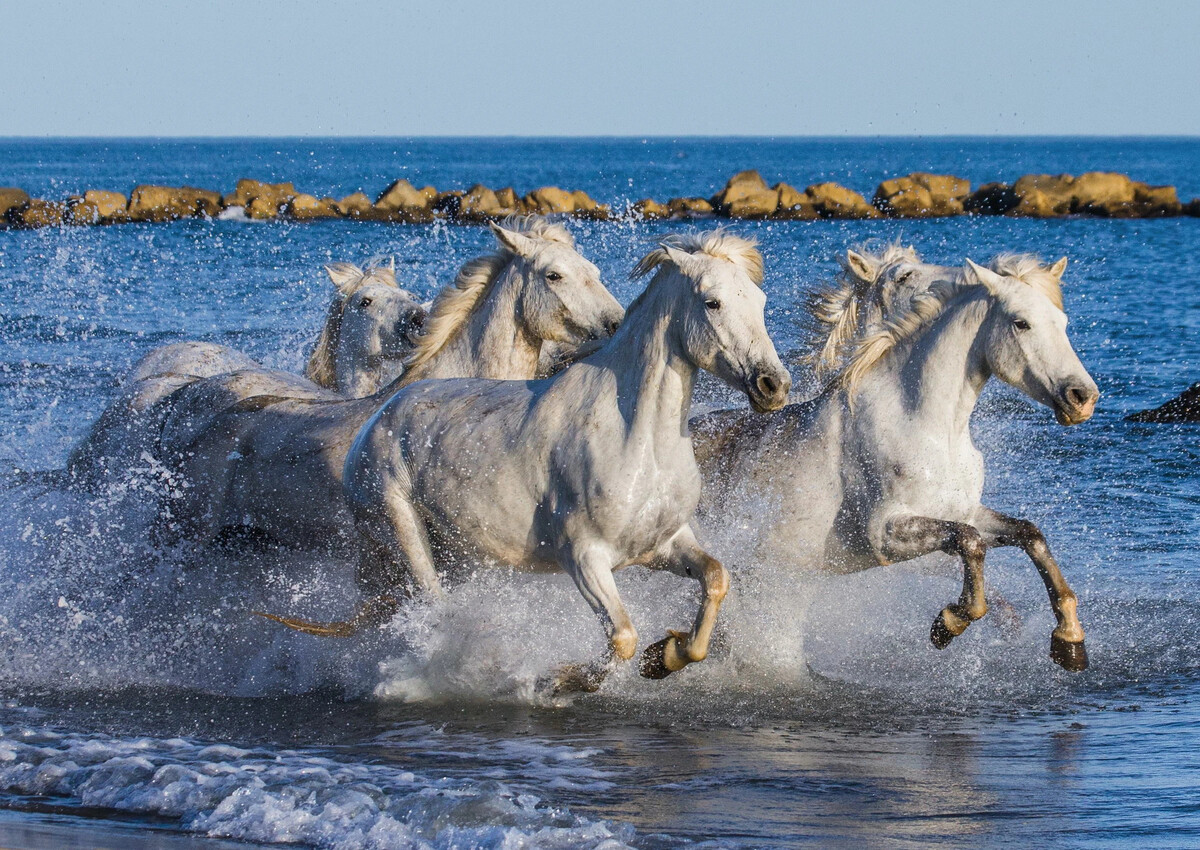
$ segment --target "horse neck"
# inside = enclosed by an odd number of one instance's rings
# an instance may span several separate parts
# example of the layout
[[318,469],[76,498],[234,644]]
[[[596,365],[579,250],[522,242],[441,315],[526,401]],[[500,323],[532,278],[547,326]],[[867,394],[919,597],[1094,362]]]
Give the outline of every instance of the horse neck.
[[597,356],[589,358],[588,362],[608,368],[616,379],[617,403],[631,437],[668,436],[672,439],[688,437],[688,419],[697,369],[685,356],[672,321],[678,299],[673,288],[662,281],[651,289],[630,309],[617,332]]
[[381,357],[339,352],[335,365],[338,389],[344,395],[352,397],[361,397],[369,394],[378,389],[381,378],[383,361]]
[[535,377],[542,340],[530,333],[518,314],[518,302],[524,283],[519,259],[508,263],[466,320],[464,326],[420,374],[421,378],[473,377],[497,379],[529,379]]
[[955,297],[925,331],[910,343],[896,350],[887,368],[878,370],[884,380],[900,391],[892,394],[902,409],[896,412],[929,428],[937,428],[949,433],[968,433],[970,417],[990,375],[980,341],[980,332],[987,315],[987,302],[982,293],[973,288],[965,294]]

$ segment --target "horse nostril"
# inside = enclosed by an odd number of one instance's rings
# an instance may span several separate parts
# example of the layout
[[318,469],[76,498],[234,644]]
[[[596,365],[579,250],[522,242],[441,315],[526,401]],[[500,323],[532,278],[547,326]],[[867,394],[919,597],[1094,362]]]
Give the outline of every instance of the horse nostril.
[[779,386],[776,380],[770,376],[765,374],[758,377],[756,383],[759,390],[764,396],[773,396],[778,392]]
[[426,318],[424,312],[412,314],[411,323],[414,327],[419,328],[423,327],[424,322]]
[[619,320],[611,319],[605,322],[605,327],[609,337],[613,336],[619,328],[620,322]]
[[1077,407],[1082,407],[1092,400],[1092,392],[1088,389],[1081,387],[1072,387],[1067,390],[1066,395],[1068,402]]

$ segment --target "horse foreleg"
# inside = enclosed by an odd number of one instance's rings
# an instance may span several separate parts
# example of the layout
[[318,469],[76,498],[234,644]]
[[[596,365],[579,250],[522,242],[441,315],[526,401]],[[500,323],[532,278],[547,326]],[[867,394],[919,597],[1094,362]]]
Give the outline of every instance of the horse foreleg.
[[667,637],[648,647],[643,653],[639,669],[642,676],[659,680],[689,664],[704,660],[707,656],[712,634],[721,605],[728,591],[731,576],[723,565],[700,547],[690,526],[685,526],[671,541],[669,553],[649,565],[655,568],[667,569],[677,574],[694,578],[701,583],[702,599],[692,631],[688,633],[671,630]]
[[941,551],[961,558],[964,566],[962,591],[958,602],[947,606],[936,617],[931,628],[930,639],[936,648],[945,649],[956,636],[962,634],[971,622],[981,618],[988,612],[984,584],[984,564],[986,545],[982,536],[975,528],[968,524],[911,515],[893,519],[887,523],[881,553],[889,562],[904,561],[937,551]]
[[590,547],[563,558],[563,568],[571,575],[581,594],[604,625],[610,648],[608,657],[601,662],[584,665],[567,665],[556,672],[552,685],[554,693],[577,690],[596,691],[615,662],[629,660],[635,654],[638,638],[637,632],[620,598],[613,575],[615,560],[603,547]]
[[1065,579],[1040,529],[1032,522],[1011,517],[982,506],[976,524],[990,547],[1019,546],[1036,566],[1044,583],[1058,624],[1052,632],[1050,658],[1067,670],[1082,671],[1089,665],[1084,640],[1085,635],[1077,615],[1077,598]]

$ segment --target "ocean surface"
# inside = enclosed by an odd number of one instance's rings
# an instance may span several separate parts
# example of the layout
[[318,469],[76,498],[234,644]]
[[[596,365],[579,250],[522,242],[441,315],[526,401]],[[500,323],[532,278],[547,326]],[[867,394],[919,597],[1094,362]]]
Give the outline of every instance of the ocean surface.
[[[270,365],[299,371],[332,292],[322,263],[394,258],[402,284],[427,299],[493,242],[485,227],[213,221],[0,233],[0,846],[421,848],[946,847],[1198,847],[1200,835],[1200,426],[1128,424],[1123,416],[1166,401],[1200,378],[1200,220],[960,218],[926,221],[733,223],[735,231],[758,238],[767,264],[768,325],[781,353],[796,347],[804,296],[836,272],[835,257],[857,242],[903,239],[933,262],[955,264],[1016,250],[1069,259],[1065,292],[1072,342],[1103,393],[1094,419],[1069,430],[1015,391],[991,386],[973,421],[988,467],[985,502],[1039,523],[1079,596],[1092,668],[1070,675],[1046,658],[1052,618],[1034,569],[1009,549],[988,554],[988,580],[1012,602],[1016,618],[990,615],[940,653],[927,640],[931,620],[958,584],[934,559],[834,579],[751,562],[733,539],[708,541],[736,576],[711,658],[659,683],[623,669],[593,695],[550,700],[535,685],[553,667],[600,653],[603,633],[568,579],[479,571],[440,604],[414,604],[381,632],[346,642],[279,630],[247,612],[264,606],[345,612],[352,597],[351,566],[326,556],[243,544],[190,553],[156,551],[147,538],[146,497],[164,484],[151,468],[94,497],[70,492],[54,474],[141,354],[171,341],[202,339],[237,346]],[[881,179],[918,170],[958,174],[978,184],[1034,172],[1124,171],[1140,181],[1176,184],[1184,201],[1200,194],[1200,139],[958,139],[0,140],[0,182],[52,199],[93,187],[127,192],[141,181],[231,190],[238,177],[291,181],[312,194],[377,193],[398,176],[446,189],[472,185],[581,188],[617,208],[646,196],[708,195],[745,167],[800,187],[831,178],[869,195]],[[641,288],[628,272],[660,235],[695,224],[571,222],[581,248],[624,304]],[[688,583],[632,567],[617,582],[644,640],[687,621],[696,590]],[[702,400],[745,404],[707,385]],[[798,395],[813,384],[797,370]]]

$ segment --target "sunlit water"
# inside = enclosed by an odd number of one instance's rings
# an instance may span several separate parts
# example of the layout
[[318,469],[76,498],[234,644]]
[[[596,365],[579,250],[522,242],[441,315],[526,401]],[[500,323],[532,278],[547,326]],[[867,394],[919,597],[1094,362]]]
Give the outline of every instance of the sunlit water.
[[[1200,220],[959,220],[735,224],[760,240],[768,268],[769,326],[782,352],[794,346],[802,297],[836,269],[832,257],[856,241],[902,237],[931,261],[956,264],[1010,249],[1071,258],[1065,294],[1074,344],[1104,393],[1093,421],[1060,429],[1048,411],[1001,387],[989,390],[976,416],[976,437],[988,460],[988,504],[1040,523],[1078,593],[1093,666],[1082,675],[1063,673],[1046,658],[1052,618],[1033,568],[1008,551],[989,554],[989,578],[1021,615],[1016,622],[989,615],[941,653],[927,642],[931,616],[958,593],[956,581],[934,561],[835,579],[785,573],[745,559],[735,534],[708,542],[737,574],[713,657],[660,683],[621,670],[597,694],[552,702],[536,686],[548,669],[600,653],[603,633],[568,580],[485,571],[457,585],[444,605],[413,605],[387,631],[354,641],[326,641],[273,627],[247,613],[264,606],[319,615],[343,614],[352,602],[351,566],[325,555],[232,546],[204,553],[154,550],[145,537],[152,497],[164,483],[149,467],[95,498],[64,491],[52,475],[140,355],[165,342],[199,338],[235,345],[271,365],[299,370],[329,297],[321,263],[395,256],[400,280],[425,299],[492,241],[482,227],[212,222],[0,233],[0,464],[0,696],[0,830],[97,818],[125,844],[188,834],[323,847],[1030,846],[1195,846],[1200,843],[1200,591],[1195,543],[1200,527],[1200,427],[1126,424],[1124,414],[1159,404],[1200,378]],[[799,186],[829,177],[868,192],[880,178],[919,169],[959,173],[978,183],[1034,171],[1118,170],[1200,194],[1200,143],[1173,141],[514,141],[258,142],[0,142],[0,181],[55,198],[89,187],[122,189],[152,181],[229,189],[239,176],[289,180],[314,193],[378,192],[394,176],[446,187],[560,184],[614,202],[714,192],[731,172],[750,166]],[[624,304],[640,287],[627,273],[658,236],[684,224],[575,223],[570,226]],[[644,640],[689,622],[695,588],[674,578],[630,569],[617,580]],[[742,401],[706,384],[704,400]]]

